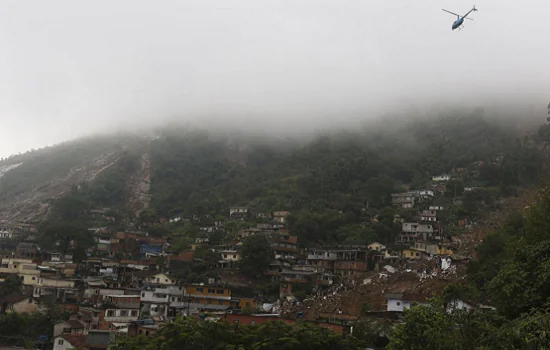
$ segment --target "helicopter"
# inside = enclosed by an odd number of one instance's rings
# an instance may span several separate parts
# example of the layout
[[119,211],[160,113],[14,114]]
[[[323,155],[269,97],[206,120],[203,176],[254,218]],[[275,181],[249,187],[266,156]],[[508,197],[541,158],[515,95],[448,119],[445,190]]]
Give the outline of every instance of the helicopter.
[[479,11],[475,8],[475,4],[472,9],[463,16],[462,17],[459,15],[450,11],[443,9],[442,10],[449,13],[454,15],[457,16],[457,20],[453,23],[452,28],[452,30],[459,28],[460,31],[463,27],[463,25],[464,19],[473,20],[473,19],[467,17],[470,13],[474,11]]

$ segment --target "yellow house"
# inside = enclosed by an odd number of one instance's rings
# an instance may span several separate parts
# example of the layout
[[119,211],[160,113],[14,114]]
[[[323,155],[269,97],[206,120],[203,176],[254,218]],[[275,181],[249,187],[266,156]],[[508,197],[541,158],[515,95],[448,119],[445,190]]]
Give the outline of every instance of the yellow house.
[[438,242],[417,242],[410,248],[413,249],[423,251],[429,254],[434,255],[451,255],[454,253],[448,247]]
[[369,250],[378,251],[384,251],[386,250],[386,246],[382,244],[377,242],[374,242],[370,244],[369,243],[368,248]]
[[439,255],[452,255],[453,253],[453,251],[447,247],[443,245],[438,245],[436,249],[436,254]]
[[256,300],[252,298],[238,298],[238,307],[243,310],[248,309],[256,309],[258,306]]
[[408,248],[410,249],[404,249],[402,252],[402,257],[408,259],[412,259],[419,260],[427,257],[429,254],[424,251],[413,248]]

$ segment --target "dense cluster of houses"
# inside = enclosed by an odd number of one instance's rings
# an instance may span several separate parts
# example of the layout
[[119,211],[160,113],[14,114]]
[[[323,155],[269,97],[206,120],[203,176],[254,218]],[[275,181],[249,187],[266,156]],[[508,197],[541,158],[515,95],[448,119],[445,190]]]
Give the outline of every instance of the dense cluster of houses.
[[[88,228],[96,244],[87,251],[87,256],[77,262],[73,255],[77,242],[70,242],[66,252],[44,252],[32,239],[19,242],[14,252],[3,255],[0,266],[0,281],[15,275],[21,282],[23,289],[0,298],[0,312],[28,313],[37,311],[53,303],[71,312],[70,319],[57,322],[54,328],[54,349],[63,350],[76,347],[105,348],[118,334],[141,335],[155,334],[161,325],[177,315],[193,315],[216,314],[218,318],[231,318],[232,322],[261,323],[279,315],[266,315],[265,311],[273,311],[268,302],[255,297],[234,294],[231,288],[212,279],[208,284],[187,284],[172,276],[173,266],[180,262],[194,263],[196,248],[204,245],[220,256],[216,266],[222,271],[238,269],[244,240],[251,235],[262,235],[269,243],[272,253],[270,266],[264,273],[266,278],[279,283],[279,297],[283,300],[293,296],[296,285],[313,286],[317,291],[332,287],[342,278],[357,277],[399,259],[419,260],[452,254],[451,247],[443,242],[437,218],[438,207],[434,206],[418,212],[415,222],[404,221],[397,216],[394,220],[403,226],[397,240],[402,246],[389,246],[376,242],[366,245],[320,247],[315,249],[299,249],[297,236],[292,235],[286,225],[291,212],[283,211],[253,213],[249,208],[239,207],[229,208],[230,220],[259,219],[257,225],[236,231],[231,244],[213,245],[206,236],[210,233],[225,229],[222,221],[199,227],[207,234],[195,240],[189,249],[176,255],[170,254],[170,245],[164,238],[154,237],[139,231],[118,232],[102,227]],[[433,197],[433,191],[425,190],[393,195],[394,204],[407,208],[417,201]],[[317,320],[319,324],[342,331],[351,320],[341,320],[345,315],[328,315],[326,319]],[[3,229],[0,233],[20,234],[33,234],[29,227],[25,232]],[[239,314],[239,310],[250,310],[259,314]],[[172,218],[171,223],[188,218]],[[335,326],[335,316],[339,325]]]

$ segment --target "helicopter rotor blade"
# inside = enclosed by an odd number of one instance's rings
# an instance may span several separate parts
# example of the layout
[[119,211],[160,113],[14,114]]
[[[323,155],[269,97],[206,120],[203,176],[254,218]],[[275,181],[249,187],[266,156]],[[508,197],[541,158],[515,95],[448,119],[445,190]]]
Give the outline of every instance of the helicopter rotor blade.
[[465,19],[473,21],[474,19],[468,17],[464,17]]
[[443,9],[442,10],[444,11],[459,17],[461,16],[457,14],[447,10]]

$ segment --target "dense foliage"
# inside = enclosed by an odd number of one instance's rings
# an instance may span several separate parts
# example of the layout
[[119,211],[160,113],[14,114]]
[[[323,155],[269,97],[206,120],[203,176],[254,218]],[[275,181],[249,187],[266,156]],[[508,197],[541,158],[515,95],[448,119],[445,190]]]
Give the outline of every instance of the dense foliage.
[[[352,132],[338,132],[322,135],[301,144],[273,145],[272,139],[248,139],[241,136],[225,135],[204,131],[171,129],[151,143],[153,208],[158,217],[209,215],[214,218],[227,216],[229,206],[247,206],[258,212],[278,210],[292,211],[291,228],[303,245],[339,242],[362,244],[375,240],[390,243],[398,230],[393,223],[394,213],[406,217],[407,213],[391,210],[391,193],[420,188],[426,185],[433,175],[449,172],[454,168],[473,168],[473,162],[484,161],[484,165],[475,169],[477,177],[451,182],[443,199],[450,202],[458,197],[463,201],[448,215],[450,219],[477,218],[484,207],[497,205],[497,198],[514,194],[515,188],[535,183],[541,174],[542,155],[531,139],[516,140],[514,130],[488,120],[478,110],[470,115],[458,115],[432,120],[417,120],[394,125],[378,126]],[[363,225],[375,215],[386,217],[374,226]],[[485,188],[472,192],[464,193],[465,186]]]
[[[40,227],[41,237],[41,245],[50,250],[54,245],[59,244],[58,248],[63,252],[67,251],[70,242],[75,241],[80,248],[89,248],[93,243],[93,239],[87,228],[97,226],[95,225],[117,227],[124,211],[125,199],[125,187],[127,179],[136,169],[139,163],[136,155],[128,152],[114,164],[99,174],[92,182],[75,185],[69,194],[53,201],[51,210],[46,220],[42,222]],[[100,215],[92,215],[92,209],[110,208]],[[105,221],[105,216],[111,217],[115,221]]]
[[117,344],[113,346],[114,350],[188,349],[207,350],[295,350],[316,350],[331,349],[352,350],[365,348],[360,341],[352,337],[343,337],[332,331],[309,323],[299,323],[295,325],[288,325],[281,322],[270,322],[255,326],[239,325],[232,325],[222,320],[215,322],[207,321],[203,322],[190,318],[181,318],[166,325],[155,335],[149,338],[141,336],[134,338],[123,338],[118,340]]
[[244,240],[242,248],[240,252],[241,256],[240,266],[240,270],[247,275],[254,276],[262,275],[263,272],[267,270],[271,261],[272,253],[271,248],[265,237],[253,235]]

